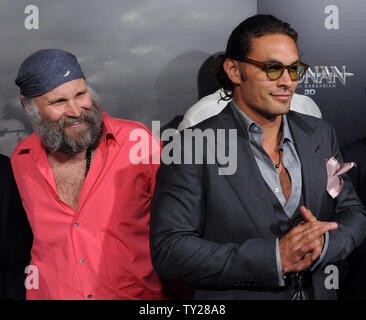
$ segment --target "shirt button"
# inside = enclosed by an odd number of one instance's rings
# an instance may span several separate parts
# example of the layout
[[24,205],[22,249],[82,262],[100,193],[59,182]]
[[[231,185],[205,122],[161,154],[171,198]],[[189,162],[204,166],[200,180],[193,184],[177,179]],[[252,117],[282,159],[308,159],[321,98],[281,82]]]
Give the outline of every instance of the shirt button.
[[76,227],[79,225],[76,221],[74,224],[75,228]]
[[84,259],[80,259],[79,261],[80,263],[84,263]]
[[256,131],[259,129],[255,126],[253,126],[253,130]]
[[279,188],[277,186],[274,190],[275,193],[278,193],[279,192]]
[[92,294],[90,294],[86,297],[89,299],[91,299],[93,297]]

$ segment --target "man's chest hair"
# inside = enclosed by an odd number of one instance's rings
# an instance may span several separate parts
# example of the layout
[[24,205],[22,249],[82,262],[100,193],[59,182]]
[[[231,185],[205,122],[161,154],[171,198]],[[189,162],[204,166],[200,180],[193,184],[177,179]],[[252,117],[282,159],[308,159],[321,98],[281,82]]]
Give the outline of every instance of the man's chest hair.
[[85,161],[75,163],[65,163],[61,164],[56,162],[51,164],[52,169],[56,185],[59,198],[68,204],[76,210],[79,197],[84,180],[85,170]]

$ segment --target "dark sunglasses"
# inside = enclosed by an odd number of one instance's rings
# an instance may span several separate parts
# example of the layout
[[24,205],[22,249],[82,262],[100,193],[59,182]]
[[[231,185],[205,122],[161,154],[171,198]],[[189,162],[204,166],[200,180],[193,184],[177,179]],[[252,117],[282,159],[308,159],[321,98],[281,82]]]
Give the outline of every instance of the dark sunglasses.
[[280,63],[264,63],[250,59],[246,58],[234,58],[236,60],[248,63],[257,66],[265,72],[267,76],[270,80],[278,80],[283,74],[285,69],[287,69],[290,76],[291,80],[296,81],[301,79],[304,75],[306,71],[309,67],[307,64],[301,62],[297,62],[293,64],[289,65],[284,65]]

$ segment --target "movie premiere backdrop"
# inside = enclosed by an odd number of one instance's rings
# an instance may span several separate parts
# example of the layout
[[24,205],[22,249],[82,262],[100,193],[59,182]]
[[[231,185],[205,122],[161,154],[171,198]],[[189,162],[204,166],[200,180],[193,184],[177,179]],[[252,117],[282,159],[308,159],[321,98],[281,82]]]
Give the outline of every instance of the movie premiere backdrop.
[[324,117],[335,126],[339,140],[342,145],[366,136],[366,99],[365,95],[366,65],[366,38],[364,34],[366,29],[366,0],[226,0],[138,0],[63,0],[0,0],[0,153],[10,155],[16,144],[32,132],[18,97],[19,91],[14,82],[20,63],[31,53],[43,48],[57,48],[69,51],[76,55],[83,68],[89,85],[96,90],[105,110],[112,116],[139,121],[151,127],[153,121],[160,121],[161,126],[172,123],[200,98],[216,90],[217,84],[208,73],[213,56],[224,51],[228,37],[235,26],[248,17],[257,13],[269,13],[287,21],[298,31],[301,59],[311,66],[296,92],[308,95],[319,105]]

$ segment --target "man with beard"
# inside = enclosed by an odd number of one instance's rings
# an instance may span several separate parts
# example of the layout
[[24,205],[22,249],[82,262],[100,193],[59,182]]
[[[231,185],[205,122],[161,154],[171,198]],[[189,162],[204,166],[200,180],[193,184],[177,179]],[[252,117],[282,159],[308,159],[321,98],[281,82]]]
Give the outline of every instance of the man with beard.
[[[109,117],[92,97],[81,68],[75,56],[62,50],[46,49],[32,54],[20,66],[16,82],[20,89],[21,101],[30,118],[34,131],[32,135],[18,144],[11,159],[15,177],[34,236],[31,265],[34,271],[27,276],[27,299],[161,299],[161,283],[151,265],[148,242],[148,230],[151,198],[153,193],[158,164],[152,164],[153,152],[160,153],[160,145],[148,128],[138,123]],[[129,139],[131,132],[144,132],[150,138],[147,142],[150,151],[148,162],[134,164],[130,157],[130,150],[135,143]]]

